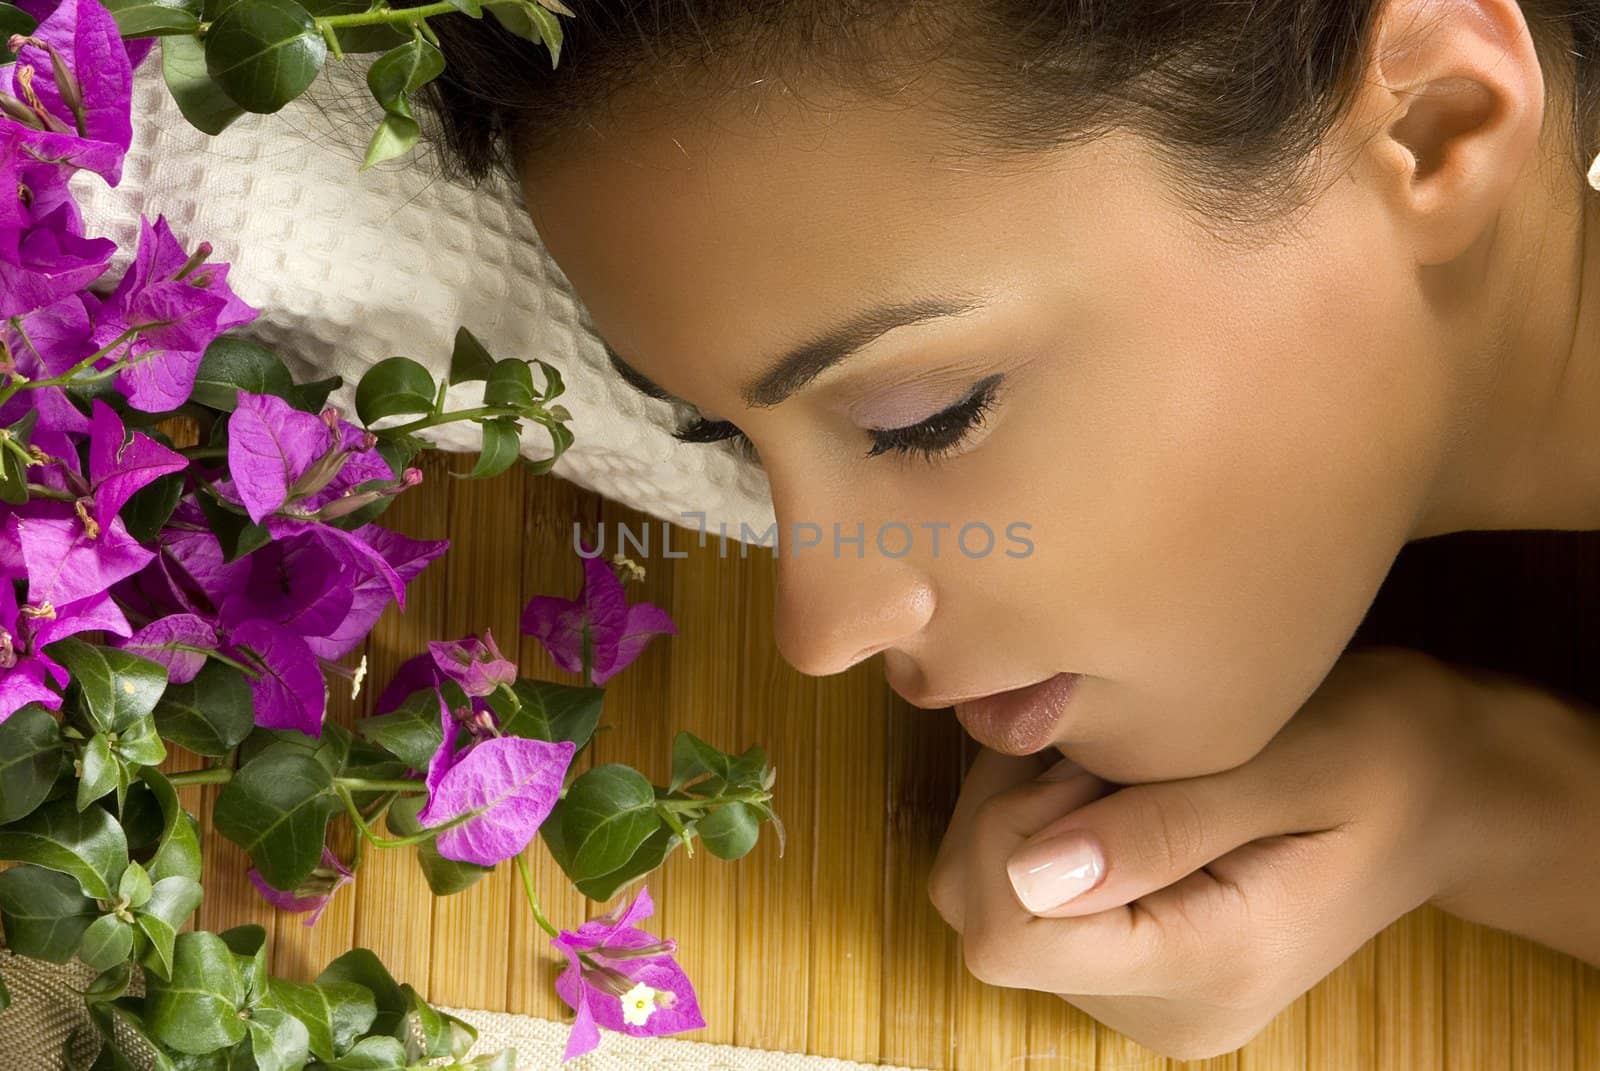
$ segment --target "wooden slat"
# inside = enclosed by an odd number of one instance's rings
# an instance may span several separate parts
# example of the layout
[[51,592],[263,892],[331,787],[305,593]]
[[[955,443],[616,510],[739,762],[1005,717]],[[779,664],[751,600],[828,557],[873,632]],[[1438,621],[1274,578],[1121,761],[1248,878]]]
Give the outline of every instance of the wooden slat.
[[770,642],[774,608],[776,564],[770,551],[754,547],[740,560],[747,602],[743,650],[744,698],[738,711],[740,738],[763,742],[774,768],[774,808],[786,831],[782,857],[776,836],[766,830],[753,853],[736,868],[740,911],[731,929],[740,953],[734,961],[739,1004],[732,1042],[744,1046],[794,1052],[806,1051],[812,986],[811,891],[816,845],[811,829],[816,793],[818,679],[800,674],[780,658]]
[[1509,1067],[1512,1059],[1511,1002],[1511,952],[1513,939],[1505,933],[1447,916],[1445,926],[1445,1018],[1447,1033],[1444,1067],[1447,1071],[1473,1071],[1484,1068]]
[[[437,564],[448,579],[444,638],[454,639],[488,630],[508,640],[517,635],[522,607],[520,570],[523,539],[519,526],[506,520],[523,516],[522,482],[455,479],[471,470],[471,456],[453,456],[447,481],[451,550]],[[513,907],[525,912],[515,869],[505,864],[460,894],[438,899],[434,906],[431,991],[456,993],[455,1002],[473,1008],[504,1010],[508,995],[508,974],[524,972],[531,949],[510,947],[504,937],[509,933]],[[414,648],[423,651],[425,641],[419,641]]]
[[1376,1060],[1376,1015],[1375,1000],[1376,946],[1374,941],[1369,941],[1322,982],[1307,993],[1308,1052],[1349,1071],[1372,1071]]
[[1443,1031],[1443,931],[1445,915],[1432,907],[1422,907],[1407,914],[1376,937],[1376,1010],[1376,1065],[1379,1071],[1411,1071],[1416,1068],[1443,1067],[1444,1038]]
[[[333,714],[342,723],[365,713],[396,667],[432,639],[490,628],[528,674],[576,684],[517,628],[522,606],[533,593],[575,595],[581,578],[568,523],[605,524],[610,558],[618,522],[651,536],[644,583],[628,585],[629,598],[667,607],[683,632],[657,641],[608,687],[601,731],[584,763],[625,762],[666,784],[673,733],[688,727],[729,751],[761,742],[777,767],[774,805],[787,825],[788,847],[781,860],[769,826],[755,852],[737,863],[679,854],[647,879],[659,911],[646,927],[679,940],[705,1007],[708,1028],[685,1037],[928,1068],[1043,1071],[1283,1071],[1584,1070],[1600,1067],[1600,969],[1421,907],[1388,928],[1235,1054],[1187,1063],[1165,1059],[1049,995],[982,985],[965,972],[958,937],[944,928],[926,897],[926,876],[973,747],[947,714],[905,708],[884,685],[880,658],[828,679],[805,678],[783,663],[772,642],[775,567],[770,551],[695,547],[693,533],[674,529],[672,546],[690,558],[664,558],[657,521],[552,479],[518,475],[477,485],[449,479],[469,461],[424,454],[425,487],[401,498],[382,522],[416,538],[452,538],[454,550],[411,586],[409,612],[385,614],[368,645],[371,673],[359,701],[335,696]],[[246,882],[244,854],[207,829],[207,897],[199,923],[213,929],[258,920],[276,932],[275,967],[304,978],[352,942],[372,947],[396,973],[441,1003],[513,1010],[571,1021],[550,985],[559,968],[509,866],[466,894],[435,903],[408,851],[369,852],[361,874],[309,931],[298,917],[274,915]],[[1414,582],[1413,603],[1379,607],[1373,620],[1420,633],[1465,613],[1450,579],[1480,566],[1416,556],[1413,581],[1398,571],[1395,593]],[[530,853],[541,903],[554,923],[570,928],[618,903],[594,904],[574,892],[537,841]],[[191,806],[215,798],[209,788],[183,791]],[[193,766],[193,756],[174,755],[172,769]],[[348,846],[341,818],[334,843]]]

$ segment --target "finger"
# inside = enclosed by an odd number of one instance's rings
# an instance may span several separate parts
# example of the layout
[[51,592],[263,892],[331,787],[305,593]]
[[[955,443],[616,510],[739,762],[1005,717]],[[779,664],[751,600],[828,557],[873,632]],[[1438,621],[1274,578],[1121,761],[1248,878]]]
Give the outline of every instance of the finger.
[[[945,921],[960,933],[963,926],[966,870],[972,863],[972,828],[977,812],[997,797],[1023,790],[1028,802],[1022,804],[1030,829],[1038,829],[1102,792],[1108,786],[1053,752],[1048,756],[1057,760],[1052,766],[1045,755],[1011,756],[984,748],[973,761],[934,861],[929,880],[929,896]],[[1058,781],[1038,781],[1045,772]],[[1010,814],[1016,806],[1015,801],[1005,809]]]
[[1180,880],[1243,844],[1269,836],[1320,831],[1336,823],[1322,821],[1324,808],[1315,794],[1297,791],[1281,782],[1270,763],[1248,764],[1208,777],[1131,785],[1087,804],[1034,832],[1006,861],[1018,903],[1035,915],[1048,918],[1079,917],[1126,904]]
[[975,811],[965,869],[961,946],[967,970],[980,980],[994,985],[1077,993],[1130,993],[1155,991],[1161,954],[1157,933],[1126,905],[1073,919],[1039,918],[1020,903],[1005,868],[1008,857],[1039,830],[1057,820],[1059,815],[1089,805],[1109,784],[1085,772],[1065,782],[1027,784],[993,797]]

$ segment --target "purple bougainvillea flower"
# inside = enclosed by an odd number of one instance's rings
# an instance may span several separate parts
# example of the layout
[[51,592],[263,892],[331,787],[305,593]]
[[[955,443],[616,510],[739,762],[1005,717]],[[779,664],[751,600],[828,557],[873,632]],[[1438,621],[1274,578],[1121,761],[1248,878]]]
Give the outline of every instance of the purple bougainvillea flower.
[[251,868],[246,875],[266,900],[280,910],[291,913],[310,913],[303,924],[309,927],[316,923],[337,890],[353,879],[353,874],[331,850],[324,846],[321,861],[308,878],[293,890],[287,891],[277,890],[267,883],[257,869]]
[[169,682],[176,685],[193,681],[203,667],[207,651],[217,649],[219,642],[217,630],[213,624],[194,614],[180,613],[157,619],[135,633],[119,646],[131,653],[160,663],[167,668]]
[[122,421],[108,405],[96,398],[92,405],[89,472],[89,479],[93,504],[91,516],[99,528],[107,528],[133,493],[164,475],[180,471],[187,467],[187,459],[145,435],[135,432],[130,438]]
[[27,570],[31,600],[63,605],[106,592],[114,583],[143,569],[154,557],[154,553],[140,545],[127,531],[119,517],[92,536],[77,515],[12,517],[13,533]]
[[257,726],[271,729],[293,729],[320,739],[327,698],[327,686],[317,659],[302,637],[279,625],[266,621],[248,621],[229,631],[227,638],[231,653],[247,664],[256,675],[250,682]]
[[[0,337],[6,341],[6,351],[12,356],[16,369],[31,378],[52,377],[65,373],[95,351],[92,341],[93,325],[81,293],[73,293],[18,317],[16,325],[8,321],[0,325]],[[88,431],[87,418],[84,422],[80,430]]]
[[429,792],[427,804],[417,816],[424,828],[439,825],[474,810],[482,813],[439,833],[436,844],[441,857],[490,867],[518,855],[527,847],[559,798],[562,782],[577,747],[572,741],[549,742],[506,735],[477,740],[458,753],[456,749],[460,728],[441,692],[439,702],[444,737],[424,776]]
[[[19,109],[32,117],[29,126],[15,119],[7,121],[33,156],[97,172],[111,185],[117,186],[132,134],[130,111],[133,65],[111,14],[96,0],[61,0],[27,36],[14,64],[0,68],[0,91],[19,103]],[[68,72],[67,85],[57,84],[57,62]]]
[[[24,136],[30,132],[8,120],[0,119],[0,317],[8,318],[52,305],[92,282],[103,273],[116,248],[111,239],[82,237],[81,215],[72,199],[56,197],[58,189],[65,189],[65,179],[54,165],[42,166],[28,156]],[[0,68],[0,80],[15,68],[15,64]]]
[[[374,570],[352,586],[352,604],[340,626],[325,636],[307,637],[307,641],[318,656],[331,661],[341,658],[357,647],[371,630],[393,597],[393,590],[387,575]],[[448,547],[448,541],[413,540],[369,523],[349,534],[379,555],[402,584],[411,584],[429,563],[439,557]]]
[[620,580],[606,562],[595,556],[584,559],[585,580],[577,601],[551,596],[534,596],[525,607],[521,625],[523,632],[536,637],[544,644],[554,661],[567,671],[582,672],[585,632],[591,639],[593,659],[591,684],[600,686],[635,660],[655,634],[675,634],[677,629],[665,610],[646,602],[628,605]]
[[503,685],[508,687],[516,681],[517,666],[505,658],[496,645],[490,631],[486,629],[482,641],[474,634],[457,641],[431,641],[428,645],[432,660],[438,671],[457,683],[469,697],[489,696]]
[[112,600],[103,593],[58,607],[44,600],[35,600],[26,605],[18,605],[11,578],[0,577],[0,722],[27,703],[34,702],[51,709],[60,709],[60,695],[48,685],[52,678],[57,688],[64,688],[70,679],[67,672],[45,649],[52,643],[81,632],[99,630],[126,637],[130,630],[124,615]]
[[294,516],[311,520],[325,506],[362,484],[378,481],[394,482],[394,474],[375,448],[375,436],[341,420],[331,407],[319,415],[296,410],[280,397],[240,392],[238,407],[229,422],[229,465],[236,495],[256,524],[292,505]]
[[133,362],[118,375],[116,385],[136,410],[162,412],[177,408],[188,399],[205,349],[218,335],[256,319],[256,311],[233,294],[227,284],[228,265],[206,262],[211,247],[203,243],[193,256],[186,252],[161,216],[153,225],[141,216],[141,232],[135,257],[112,294],[97,311],[94,340],[96,347],[107,347],[130,328],[156,324],[107,354],[106,361],[127,360]]
[[[562,931],[550,944],[567,956],[570,964],[555,981],[556,992],[577,1013],[563,1057],[564,1062],[589,1052],[599,1044],[598,1026],[636,1037],[659,1036],[705,1027],[691,981],[672,957],[677,945],[636,927],[633,923],[654,913],[647,887],[641,887],[639,894],[626,908],[587,922],[576,931]],[[585,965],[579,957],[580,952],[601,963],[598,967]]]

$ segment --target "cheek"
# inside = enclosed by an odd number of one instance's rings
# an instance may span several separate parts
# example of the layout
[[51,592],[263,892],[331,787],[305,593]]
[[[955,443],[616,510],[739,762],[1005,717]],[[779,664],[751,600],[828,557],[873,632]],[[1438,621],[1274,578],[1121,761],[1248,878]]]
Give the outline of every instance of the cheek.
[[1352,308],[1261,289],[1273,299],[1241,303],[1235,293],[1179,288],[1092,343],[1093,359],[1062,363],[1041,395],[1053,398],[1054,419],[1039,421],[1052,512],[1037,536],[1040,553],[1052,562],[1058,601],[1040,610],[1081,663],[1103,678],[1105,703],[1084,702],[1072,757],[1111,779],[1192,776],[1237,764],[1255,753],[1316,687],[1353,633],[1410,529],[1439,443],[1436,391],[1417,344],[1369,324],[1395,322],[1376,308]]

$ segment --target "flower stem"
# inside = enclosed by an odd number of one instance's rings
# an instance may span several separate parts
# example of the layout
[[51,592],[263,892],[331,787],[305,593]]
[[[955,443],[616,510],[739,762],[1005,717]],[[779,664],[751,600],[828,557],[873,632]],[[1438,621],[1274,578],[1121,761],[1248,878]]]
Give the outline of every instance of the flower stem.
[[213,767],[205,769],[168,774],[168,781],[175,787],[210,784],[221,784],[229,782],[233,775],[233,771],[225,767]]
[[[358,831],[374,847],[389,849],[416,845],[436,837],[439,833],[459,825],[479,815],[483,809],[468,811],[436,826],[431,826],[416,834],[397,838],[382,837],[374,833],[356,805],[350,790],[344,783],[336,783],[335,788]],[[363,784],[376,784],[379,782],[363,782]],[[337,779],[343,782],[353,779]]]
[[559,937],[559,932],[542,912],[534,886],[532,875],[524,852],[517,855],[515,861],[517,869],[521,877],[526,898],[537,923],[552,937]]
[[[143,324],[127,329],[111,342],[88,356],[67,371],[57,376],[35,380],[25,380],[14,377],[11,383],[0,389],[0,406],[4,404],[19,391],[55,387],[68,386],[98,361],[124,342],[135,336],[142,330],[153,325]],[[90,376],[85,376],[84,381],[103,379],[125,366],[120,362],[108,369]],[[14,318],[12,324],[20,326],[19,321]]]
[[338,777],[334,780],[338,786],[351,792],[384,792],[407,793],[424,792],[428,789],[422,781],[404,779],[369,779]]
[[[388,428],[382,429],[384,433],[406,433],[455,421],[474,420],[488,418],[519,415],[516,410],[499,406],[484,406],[475,408],[433,414],[407,423]],[[425,10],[422,8],[406,9],[412,11]]]

